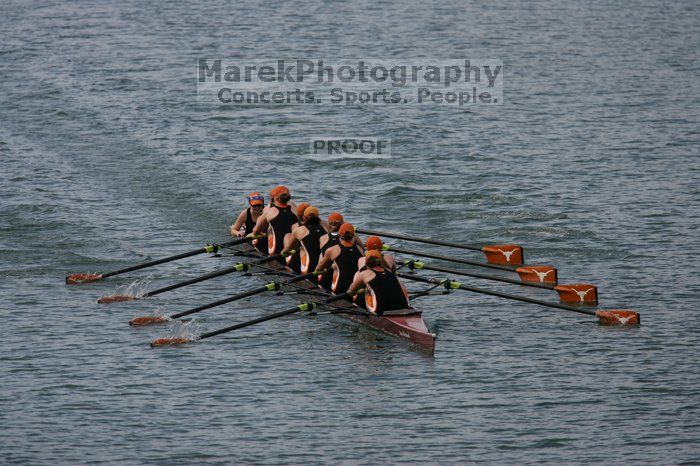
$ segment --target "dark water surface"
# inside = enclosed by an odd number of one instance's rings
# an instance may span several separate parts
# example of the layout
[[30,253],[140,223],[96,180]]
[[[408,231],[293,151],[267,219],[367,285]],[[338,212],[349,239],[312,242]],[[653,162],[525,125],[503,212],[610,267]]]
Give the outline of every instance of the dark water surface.
[[[127,464],[267,463],[272,464],[489,463],[698,464],[700,460],[697,231],[699,208],[700,8],[698,2],[324,2],[236,3],[195,1],[175,4],[152,2],[3,2],[0,6],[0,308],[2,323],[0,378],[0,453],[3,463],[66,464],[103,462]],[[204,313],[186,329],[128,327],[129,318],[158,309],[176,312],[259,284],[248,277],[226,276],[142,302],[99,306],[95,299],[135,280],[149,278],[151,288],[215,269],[231,260],[199,257],[88,286],[67,288],[62,281],[67,272],[110,270],[222,239],[246,192],[268,189],[283,181],[299,200],[311,200],[325,213],[340,209],[350,221],[369,227],[470,243],[515,242],[525,245],[530,263],[556,263],[562,281],[591,281],[600,287],[602,308],[634,308],[643,314],[640,328],[604,328],[585,316],[463,292],[424,298],[419,303],[439,337],[434,359],[400,343],[331,319],[291,317],[175,349],[151,350],[147,342],[168,332],[210,330],[289,306],[295,298],[257,297]],[[195,64],[198,57],[291,58],[490,58],[504,60],[504,105],[496,107],[258,106],[234,108],[195,105]],[[313,162],[308,156],[308,138],[318,134],[383,136],[392,140],[392,160]],[[554,301],[545,291],[476,283]],[[465,257],[479,257],[468,251],[443,251]]]

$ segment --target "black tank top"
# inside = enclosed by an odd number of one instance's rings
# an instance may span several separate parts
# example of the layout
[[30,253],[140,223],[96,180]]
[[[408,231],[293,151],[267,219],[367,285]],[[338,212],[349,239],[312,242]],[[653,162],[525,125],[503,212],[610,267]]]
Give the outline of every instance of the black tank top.
[[[245,228],[245,235],[251,234],[253,230],[256,223],[253,219],[251,209],[250,207],[246,209]],[[253,240],[251,244],[252,244],[261,252],[267,254],[267,244],[264,238],[259,240]]]
[[308,262],[306,266],[302,268],[304,272],[309,272],[314,271],[320,259],[321,250],[320,245],[320,239],[325,233],[323,226],[319,224],[314,225],[307,225],[306,227],[309,233],[303,238],[301,240],[302,247],[308,259]]
[[250,207],[246,209],[245,228],[245,235],[251,234],[253,230],[256,223],[253,219],[252,216],[251,208]]
[[349,247],[339,243],[340,253],[334,260],[335,264],[336,264],[338,277],[334,280],[335,284],[333,291],[337,294],[346,292],[351,284],[355,274],[358,270],[357,264],[359,258],[363,256],[354,243]]
[[[332,284],[333,273],[329,266],[326,273],[319,277],[319,285],[325,289],[330,291]],[[339,237],[338,233],[327,232],[327,241],[324,246],[320,248],[320,253],[324,254],[326,250],[335,245],[339,244]],[[320,239],[319,242],[320,245]]]
[[[299,273],[301,272],[301,268],[300,253],[298,253],[291,256],[285,258],[287,266],[291,268],[294,272]],[[299,220],[296,223],[297,228],[303,225]]]
[[380,273],[373,269],[375,276],[368,284],[374,294],[376,301],[376,312],[379,313],[390,310],[407,309],[409,305],[398,278],[389,270],[384,268]]
[[291,228],[298,220],[297,216],[292,211],[289,205],[283,208],[275,206],[279,212],[277,216],[269,222],[272,232],[268,231],[268,253],[271,255],[279,254],[283,249],[284,237],[286,234],[291,232]]

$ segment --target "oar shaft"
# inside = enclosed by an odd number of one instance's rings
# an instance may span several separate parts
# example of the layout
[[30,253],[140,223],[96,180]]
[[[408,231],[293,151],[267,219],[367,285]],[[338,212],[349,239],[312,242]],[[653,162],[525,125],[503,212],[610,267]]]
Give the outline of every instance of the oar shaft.
[[507,271],[515,271],[518,267],[513,266],[494,264],[447,256],[426,252],[409,250],[402,248],[396,248],[392,246],[386,246],[385,250],[395,252],[401,254],[413,255],[422,257],[426,257],[441,260],[462,264]]
[[114,271],[101,274],[101,278],[106,278],[117,275],[169,262],[208,252],[217,250],[224,247],[227,247],[243,243],[251,240],[253,238],[241,238],[224,243],[205,247],[204,247],[187,252],[171,256],[128,267]]
[[[551,284],[534,282],[527,282],[519,280],[476,273],[456,270],[453,269],[430,265],[426,265],[419,261],[420,266],[414,268],[441,272],[449,274],[464,276],[508,283],[551,290],[555,289],[555,285]],[[406,261],[400,260],[396,262],[400,265],[406,265],[410,266],[411,261]]]
[[373,235],[417,242],[436,245],[445,246],[478,251],[482,251],[482,248],[458,243],[448,242],[411,236],[373,230],[358,228],[356,232],[363,234]]
[[178,313],[169,316],[174,319],[182,317],[215,307],[248,297],[256,295],[267,291],[267,287],[262,287],[244,292],[210,303],[200,306]]
[[262,293],[266,291],[271,291],[277,289],[282,286],[304,280],[314,276],[312,272],[287,281],[279,283],[272,282],[264,286],[247,291],[239,293],[223,299],[169,316],[174,319],[182,317],[208,309],[249,297]]
[[[477,293],[534,304],[555,308],[596,316],[596,312],[591,310],[579,308],[562,304],[539,300],[522,296],[509,294],[485,289],[468,286],[460,283],[450,282],[447,280],[440,280],[432,278],[422,277],[409,274],[399,273],[396,275],[406,279],[433,284],[448,284],[449,289],[460,289]],[[459,286],[449,286],[449,282],[457,285]]]
[[268,262],[279,259],[284,255],[279,254],[274,256],[270,256],[248,264],[240,264],[217,271],[205,274],[198,277],[171,285],[154,290],[146,293],[142,296],[143,298],[152,296],[196,283],[220,276],[239,271],[245,270],[251,266]]
[[304,303],[282,311],[245,322],[227,327],[214,331],[202,334],[199,338],[200,340],[232,331],[260,323],[278,318],[315,307],[330,303],[339,300],[350,297],[348,293],[344,293],[339,295],[335,295],[317,304],[311,303]]

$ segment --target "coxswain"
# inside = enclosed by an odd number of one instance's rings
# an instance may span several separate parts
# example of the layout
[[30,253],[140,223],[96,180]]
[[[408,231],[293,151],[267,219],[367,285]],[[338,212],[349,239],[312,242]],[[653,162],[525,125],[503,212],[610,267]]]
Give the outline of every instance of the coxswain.
[[299,248],[300,268],[298,272],[306,274],[315,270],[321,257],[320,239],[327,233],[319,218],[319,213],[317,208],[309,205],[304,211],[302,215],[302,224],[285,237],[283,253]]
[[284,236],[291,231],[292,225],[298,222],[298,218],[293,211],[290,203],[291,195],[288,189],[283,186],[278,186],[273,191],[275,194],[272,205],[268,207],[258,219],[254,228],[251,234],[259,234],[263,232],[267,232],[268,246],[268,254],[273,255],[279,254],[283,250]]
[[355,228],[349,223],[343,223],[338,232],[339,243],[327,248],[317,266],[317,271],[322,270],[333,262],[333,272],[332,281],[330,289],[334,294],[344,293],[350,285],[357,270],[357,261],[363,254],[362,247],[355,242]]
[[[391,271],[395,273],[396,269],[396,264],[393,257],[391,255],[382,253],[383,243],[379,237],[375,236],[371,236],[366,239],[365,245],[365,251],[375,250],[380,252],[386,265]],[[363,255],[358,261],[358,271],[363,271],[366,267],[365,258]]]
[[410,307],[406,289],[396,276],[393,271],[389,269],[385,260],[380,252],[376,250],[370,250],[365,253],[366,268],[356,274],[347,292],[354,296],[360,288],[365,288],[365,302],[367,310],[381,315],[384,311],[406,309]]
[[[264,197],[258,192],[251,192],[247,198],[249,205],[246,209],[242,210],[230,228],[231,235],[242,237],[252,233],[253,230],[258,219],[262,214],[264,205]],[[252,244],[261,252],[266,252],[266,243],[262,240],[253,240]]]

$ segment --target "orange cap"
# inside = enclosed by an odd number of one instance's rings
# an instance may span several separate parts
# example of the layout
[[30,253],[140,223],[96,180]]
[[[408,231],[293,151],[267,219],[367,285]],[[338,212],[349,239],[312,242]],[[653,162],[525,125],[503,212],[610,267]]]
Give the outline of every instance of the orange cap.
[[352,224],[348,223],[343,223],[340,228],[339,231],[339,236],[343,239],[344,239],[348,241],[352,239],[354,235],[355,231],[354,227]]
[[264,199],[260,192],[253,192],[251,193],[250,193],[247,199],[248,199],[249,203],[251,206],[256,205],[263,205],[264,203]]
[[382,254],[377,250],[368,250],[365,254],[365,263],[369,266],[371,266],[380,265],[382,261]]
[[283,193],[290,194],[290,193],[289,189],[286,186],[280,185],[273,189],[275,190],[272,191],[275,191],[275,195],[278,196]]
[[344,218],[343,217],[340,213],[336,212],[334,212],[329,215],[328,220],[329,223],[336,222],[344,222]]
[[365,246],[367,250],[375,250],[379,251],[382,249],[383,243],[381,239],[379,237],[375,236],[369,236],[366,241]]
[[306,208],[310,206],[310,204],[306,203],[302,203],[297,206],[297,210],[296,211],[297,217],[302,218],[306,209]]
[[315,217],[318,218],[319,216],[319,212],[317,208],[312,206],[308,206],[304,211],[303,214],[303,218],[306,219],[311,217]]

